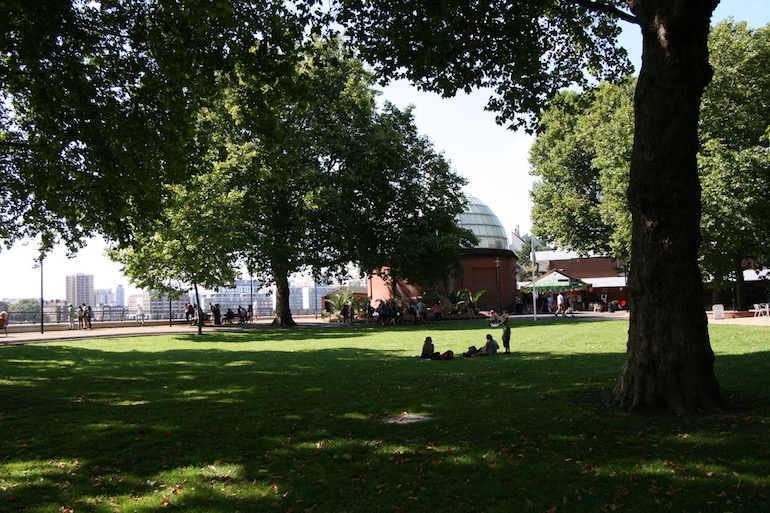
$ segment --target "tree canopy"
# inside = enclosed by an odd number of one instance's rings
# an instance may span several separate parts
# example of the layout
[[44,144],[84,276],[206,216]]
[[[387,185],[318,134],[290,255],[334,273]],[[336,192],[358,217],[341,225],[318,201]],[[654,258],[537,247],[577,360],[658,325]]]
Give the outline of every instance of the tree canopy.
[[[699,175],[703,190],[701,226],[702,238],[700,261],[705,278],[719,286],[732,276],[739,280],[745,267],[769,265],[770,257],[766,226],[770,220],[770,212],[766,200],[770,186],[770,164],[766,131],[770,126],[768,63],[770,59],[770,27],[751,30],[744,24],[726,20],[712,28],[709,41],[715,78],[705,92],[700,118]],[[605,83],[584,93],[565,92],[557,96],[543,115],[537,139],[531,150],[532,173],[541,177],[532,192],[534,229],[539,236],[549,238],[561,246],[583,252],[609,253],[618,258],[634,263],[629,252],[631,240],[629,207],[625,196],[632,144],[633,114],[631,106],[635,81],[618,84]]]
[[351,262],[366,270],[397,267],[401,277],[419,282],[445,279],[454,266],[459,266],[459,249],[474,236],[456,226],[456,215],[463,209],[464,197],[459,189],[464,182],[434,150],[427,139],[418,135],[411,113],[387,104],[381,112],[376,109],[373,77],[339,40],[319,38],[303,49],[294,50],[301,56],[296,65],[268,87],[245,63],[232,73],[219,75],[217,99],[199,110],[198,129],[206,132],[207,151],[192,180],[167,188],[163,219],[151,230],[139,230],[117,255],[127,265],[125,271],[141,280],[161,282],[177,279],[191,286],[229,278],[221,269],[243,263],[260,281],[276,283],[276,325],[294,325],[289,308],[288,276],[298,271],[332,274],[345,273]]
[[227,1],[204,3],[135,0],[95,2],[60,0],[37,2],[10,0],[0,6],[0,47],[4,52],[0,72],[0,172],[3,183],[0,207],[0,243],[8,245],[21,238],[41,235],[43,251],[61,240],[74,249],[89,234],[100,233],[109,240],[126,239],[134,227],[158,216],[165,183],[176,183],[187,177],[189,162],[199,156],[198,138],[205,136],[194,129],[198,109],[211,94],[216,74],[229,70],[238,62],[248,62],[268,83],[293,65],[295,44],[302,40],[307,23],[307,12],[281,1],[243,2]]
[[617,19],[633,20],[632,15],[618,8],[626,2],[561,1],[539,0],[524,2],[488,2],[453,0],[414,2],[407,0],[346,0],[341,2],[341,17],[348,31],[355,39],[366,59],[373,63],[382,75],[395,78],[406,78],[422,88],[448,97],[460,90],[469,91],[475,88],[489,88],[495,92],[487,108],[497,113],[499,122],[514,127],[534,128],[537,115],[548,99],[562,89],[575,85],[585,86],[593,81],[618,77],[631,72],[626,51],[615,43],[620,32]]
[[611,254],[617,258],[628,260],[630,255],[631,224],[626,194],[630,158],[633,140],[633,93],[635,81],[627,80],[622,83],[604,83],[585,92],[562,92],[554,98],[542,115],[537,137],[530,151],[531,174],[541,177],[530,192],[533,201],[532,216],[534,233],[539,237],[560,247],[584,253]]
[[[215,173],[196,173],[183,183],[171,185],[163,185],[166,189],[160,209],[160,216],[132,234],[130,242],[125,242],[110,249],[109,253],[111,258],[122,265],[122,272],[141,288],[176,295],[180,295],[194,289],[198,308],[202,308],[198,295],[199,287],[214,289],[234,282],[237,272],[234,238],[231,233],[239,229],[238,225],[232,226],[226,221],[235,217],[242,200],[242,195],[237,191],[230,190],[223,176]],[[198,315],[199,328],[201,332],[202,316]]]

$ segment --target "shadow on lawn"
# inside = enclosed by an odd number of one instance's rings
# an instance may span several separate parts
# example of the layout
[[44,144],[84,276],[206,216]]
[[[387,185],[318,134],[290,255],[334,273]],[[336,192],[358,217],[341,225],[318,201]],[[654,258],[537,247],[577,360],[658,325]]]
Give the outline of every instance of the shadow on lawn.
[[[723,491],[734,499],[736,483],[742,483],[742,498],[760,498],[753,485],[766,477],[767,370],[768,352],[718,358],[719,379],[753,396],[760,407],[750,415],[694,419],[640,418],[596,409],[582,400],[586,395],[613,386],[623,360],[623,354],[590,354],[518,353],[509,357],[458,359],[448,362],[425,362],[370,349],[342,348],[297,352],[184,349],[161,352],[105,352],[82,347],[28,346],[6,351],[0,366],[3,440],[0,509],[32,504],[53,509],[77,505],[76,511],[168,511],[167,505],[211,511],[311,510],[316,511],[381,511],[429,509],[445,511],[494,510],[513,506],[522,511],[543,511],[568,500],[571,511],[597,511],[597,505],[622,504],[665,510],[657,500],[680,503],[689,492],[699,495],[676,511],[712,500],[724,504]],[[433,417],[429,423],[389,426],[378,420],[406,411]]]

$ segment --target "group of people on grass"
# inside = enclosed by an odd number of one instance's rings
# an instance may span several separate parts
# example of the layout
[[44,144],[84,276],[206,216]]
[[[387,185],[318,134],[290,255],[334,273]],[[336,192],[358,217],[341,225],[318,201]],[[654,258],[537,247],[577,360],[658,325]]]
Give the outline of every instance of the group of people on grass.
[[[428,321],[428,304],[420,297],[416,304],[412,304],[408,302],[391,299],[384,301],[379,299],[377,308],[368,307],[371,309],[368,313],[370,320],[376,312],[377,316],[377,323],[382,326],[399,324],[406,321],[410,321],[414,323]],[[433,320],[438,321],[443,320],[443,308],[440,302],[434,305],[433,310]]]
[[[473,345],[469,347],[467,351],[463,353],[463,357],[488,356],[492,356],[497,355],[500,348],[498,343],[491,334],[487,334],[485,344],[479,348]],[[424,341],[421,354],[421,359],[432,360],[446,360],[454,358],[451,350],[441,353],[436,351],[432,339],[429,335]],[[502,339],[504,350],[504,354],[510,354],[510,345],[511,331],[507,315],[501,317],[499,325],[503,327]]]

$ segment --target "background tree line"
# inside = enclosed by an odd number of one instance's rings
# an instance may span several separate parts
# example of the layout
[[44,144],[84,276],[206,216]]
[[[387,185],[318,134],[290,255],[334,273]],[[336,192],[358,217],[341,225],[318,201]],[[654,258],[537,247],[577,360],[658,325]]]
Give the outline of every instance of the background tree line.
[[[770,139],[770,25],[752,31],[745,23],[726,20],[714,26],[708,39],[714,76],[704,95],[700,118],[698,165],[702,196],[700,264],[704,279],[717,289],[734,280],[738,287],[738,309],[747,309],[746,296],[741,293],[744,269],[762,269],[770,264],[770,235],[766,227],[770,221]],[[563,92],[555,97],[544,114],[530,155],[532,174],[541,177],[531,192],[533,200],[533,231],[548,242],[583,253],[609,254],[634,265],[631,251],[631,219],[626,193],[633,139],[633,95],[637,80],[630,78],[618,83],[603,83],[585,92]]]

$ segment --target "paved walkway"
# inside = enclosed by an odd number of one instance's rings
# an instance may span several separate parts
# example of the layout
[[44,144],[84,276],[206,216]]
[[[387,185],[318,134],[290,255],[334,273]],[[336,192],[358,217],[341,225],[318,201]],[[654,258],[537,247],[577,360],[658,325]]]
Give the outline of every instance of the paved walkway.
[[[100,327],[98,323],[94,323],[94,328],[86,330],[77,330],[45,328],[42,334],[38,326],[35,331],[17,331],[9,330],[8,336],[0,335],[0,345],[10,345],[63,340],[81,340],[99,338],[115,338],[177,334],[197,334],[198,327],[183,323],[175,323],[170,326],[166,320],[165,323],[156,323],[140,326],[133,322],[118,326]],[[241,325],[236,324],[230,325],[215,326],[207,325],[202,328],[203,333],[239,332],[249,330],[271,328],[272,318]],[[331,327],[336,325],[311,317],[298,317],[294,319],[299,325],[295,328],[312,327]]]
[[[10,331],[7,338],[0,334],[0,345],[4,344],[13,345],[60,340],[78,340],[98,338],[114,338],[178,334],[197,334],[197,327],[186,324],[175,324],[171,327],[167,324],[159,324],[143,326],[138,326],[133,323],[127,323],[123,326],[113,327],[96,327],[90,330],[60,330],[48,329],[43,334],[39,331],[28,331],[22,332]],[[271,328],[271,318],[244,325],[203,326],[203,333],[237,332],[248,330]],[[770,317],[766,316],[756,317],[731,318],[720,320],[709,319],[710,324],[730,324],[753,325],[770,327]],[[628,312],[601,313],[587,312],[580,312],[573,318],[584,320],[612,320],[625,321],[629,319]],[[329,327],[337,327],[341,325],[310,317],[294,317],[299,326],[291,329]],[[538,314],[537,318],[538,322],[547,322],[556,320],[553,315],[545,314]],[[521,315],[510,317],[514,320],[532,320],[533,315]]]

